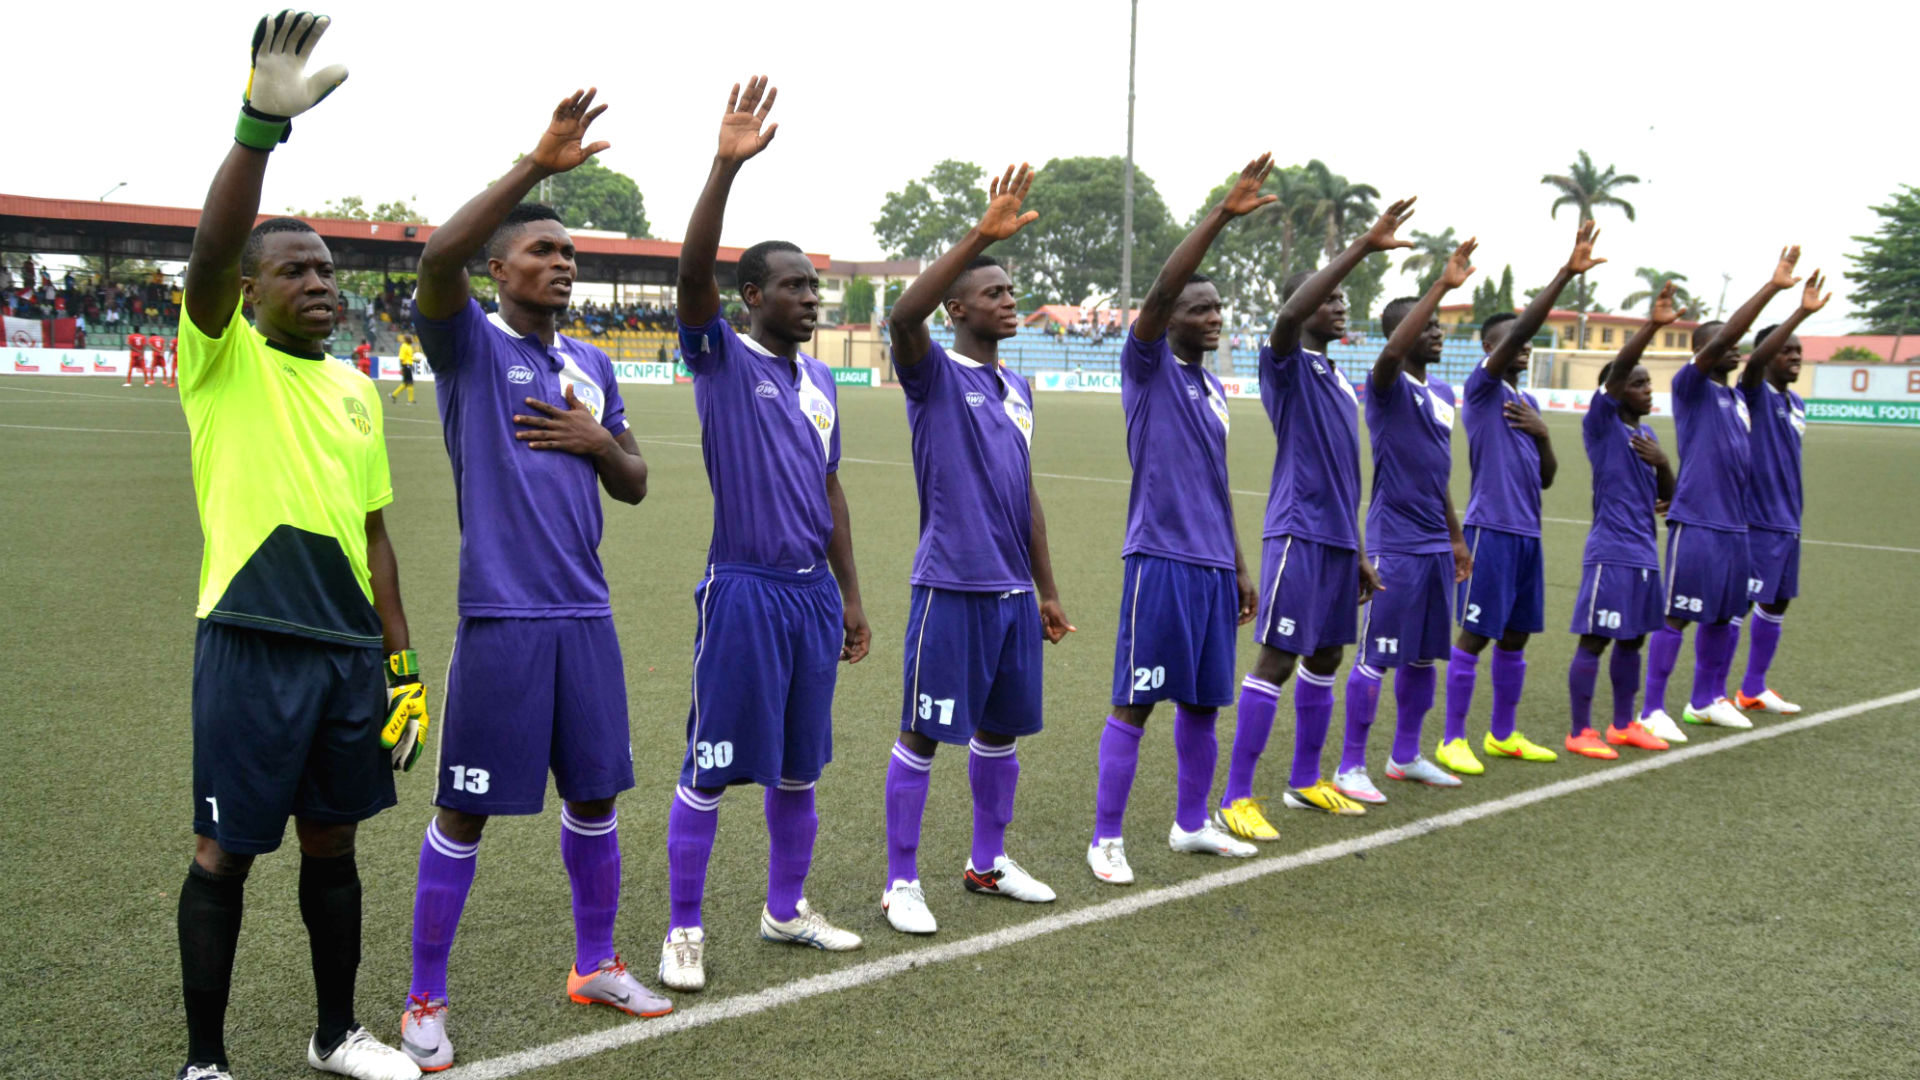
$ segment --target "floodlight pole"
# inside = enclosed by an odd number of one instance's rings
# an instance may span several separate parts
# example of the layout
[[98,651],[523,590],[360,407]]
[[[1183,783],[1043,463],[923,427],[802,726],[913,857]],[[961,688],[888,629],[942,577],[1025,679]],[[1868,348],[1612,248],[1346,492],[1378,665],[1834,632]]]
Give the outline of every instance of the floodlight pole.
[[1133,142],[1135,97],[1135,60],[1137,37],[1137,20],[1138,0],[1131,0],[1127,108],[1127,128],[1126,155],[1123,176],[1123,203],[1119,299],[1120,303],[1119,324],[1123,333],[1128,332],[1132,298],[1131,264],[1133,240],[1134,178]]

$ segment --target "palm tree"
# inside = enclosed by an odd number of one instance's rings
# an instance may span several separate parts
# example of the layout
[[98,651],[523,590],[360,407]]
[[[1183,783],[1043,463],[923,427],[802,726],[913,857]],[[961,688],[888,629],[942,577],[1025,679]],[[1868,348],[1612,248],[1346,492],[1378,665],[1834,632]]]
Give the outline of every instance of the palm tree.
[[1348,221],[1370,222],[1377,212],[1374,201],[1380,197],[1380,191],[1369,185],[1349,183],[1344,177],[1333,173],[1321,160],[1313,159],[1306,166],[1307,181],[1313,201],[1311,217],[1324,223],[1324,252],[1328,258],[1338,255],[1346,242]]
[[1419,292],[1425,293],[1437,279],[1444,268],[1448,259],[1460,243],[1452,227],[1448,227],[1440,234],[1430,234],[1415,229],[1411,234],[1413,248],[1403,262],[1401,270],[1420,274]]
[[[1624,213],[1629,221],[1635,220],[1635,210],[1632,204],[1613,192],[1617,189],[1640,183],[1639,177],[1631,174],[1619,174],[1611,164],[1602,170],[1595,167],[1588,152],[1582,149],[1566,174],[1545,174],[1542,183],[1555,188],[1559,193],[1552,204],[1551,215],[1557,218],[1557,212],[1564,204],[1577,207],[1580,222],[1594,219],[1594,210],[1599,207],[1616,207]],[[1585,343],[1585,307],[1591,306],[1591,295],[1583,273],[1579,278],[1579,294],[1584,302],[1576,340]]]
[[[1652,302],[1668,282],[1683,282],[1689,279],[1683,274],[1661,271],[1655,268],[1643,266],[1635,270],[1635,277],[1643,283],[1643,287],[1625,297],[1622,302],[1622,308],[1631,309],[1643,302],[1647,303],[1651,313]],[[1679,307],[1696,308],[1696,299],[1682,286],[1676,286],[1674,302]]]

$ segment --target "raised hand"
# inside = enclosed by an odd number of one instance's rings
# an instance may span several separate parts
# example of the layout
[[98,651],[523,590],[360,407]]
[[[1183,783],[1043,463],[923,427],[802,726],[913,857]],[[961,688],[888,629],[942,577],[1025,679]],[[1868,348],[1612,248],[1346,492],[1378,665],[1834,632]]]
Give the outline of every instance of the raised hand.
[[1600,264],[1605,263],[1607,259],[1593,257],[1592,248],[1598,237],[1599,231],[1595,222],[1589,219],[1582,222],[1577,234],[1575,247],[1567,263],[1568,270],[1575,274],[1583,274]]
[[1822,309],[1832,297],[1831,291],[1822,296],[1822,290],[1827,283],[1820,270],[1815,270],[1805,284],[1799,309],[1809,315]]
[[285,121],[302,114],[329,94],[349,76],[345,65],[335,64],[308,76],[304,70],[309,58],[330,24],[330,17],[303,11],[284,10],[277,15],[261,17],[252,38],[252,64],[244,104],[262,119]]
[[554,110],[549,126],[543,133],[530,156],[540,168],[550,173],[558,173],[570,170],[610,147],[610,143],[602,141],[583,147],[582,143],[590,125],[608,107],[603,104],[595,108],[592,104],[598,88],[589,88],[562,99]]
[[1235,218],[1244,215],[1278,200],[1279,195],[1270,193],[1262,195],[1262,188],[1273,167],[1270,152],[1248,163],[1221,204],[1222,211]]
[[733,86],[721,125],[717,155],[721,160],[736,164],[743,163],[765,149],[777,133],[778,123],[762,127],[777,97],[777,88],[770,87],[768,77],[757,76],[749,79],[744,92],[738,83]]
[[1020,208],[1030,190],[1035,174],[1024,161],[1017,170],[1009,164],[1004,175],[990,180],[990,203],[978,226],[980,233],[992,242],[1008,238],[1038,217],[1037,211],[1020,212]]
[[1675,306],[1676,281],[1667,281],[1655,301],[1649,320],[1656,326],[1666,326],[1686,316],[1687,308]]
[[1636,432],[1630,435],[1630,447],[1646,464],[1657,469],[1665,467],[1670,463],[1658,442],[1648,437],[1643,433]]
[[1471,263],[1471,256],[1477,248],[1477,238],[1470,238],[1464,242],[1449,256],[1441,277],[1442,282],[1448,290],[1456,289],[1463,285],[1475,270]]
[[1398,239],[1394,233],[1414,214],[1413,208],[1417,196],[1393,202],[1369,229],[1365,236],[1368,249],[1375,252],[1412,247],[1412,241]]
[[1780,289],[1788,289],[1802,280],[1792,273],[1800,255],[1799,245],[1793,245],[1783,249],[1770,283]]

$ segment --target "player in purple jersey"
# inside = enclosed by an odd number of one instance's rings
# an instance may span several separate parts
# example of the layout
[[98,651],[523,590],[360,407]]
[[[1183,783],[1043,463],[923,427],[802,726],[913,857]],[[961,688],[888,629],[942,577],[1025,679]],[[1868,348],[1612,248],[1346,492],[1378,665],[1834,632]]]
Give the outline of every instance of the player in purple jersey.
[[[908,287],[891,311],[892,360],[906,400],[921,515],[905,649],[902,718],[886,781],[888,884],[881,903],[893,928],[908,933],[932,933],[938,928],[919,883],[917,853],[933,755],[940,742],[968,746],[975,828],[962,884],[969,891],[1030,902],[1051,902],[1056,894],[1005,855],[1005,833],[1011,821],[1019,769],[1014,740],[1041,730],[1041,639],[1057,644],[1071,630],[1054,585],[1043,510],[1031,480],[1032,395],[1024,379],[998,362],[997,344],[1018,332],[1017,300],[1009,273],[983,252],[1038,217],[1019,211],[1034,176],[1024,164],[990,183],[990,203],[980,222]],[[925,323],[939,304],[955,328],[952,352],[933,341]]]
[[1540,541],[1540,493],[1552,484],[1557,467],[1549,433],[1534,398],[1517,385],[1530,362],[1532,339],[1573,277],[1607,261],[1591,254],[1598,232],[1592,220],[1580,223],[1571,257],[1519,315],[1499,312],[1482,324],[1481,339],[1488,356],[1469,375],[1464,386],[1463,415],[1470,448],[1471,488],[1464,520],[1464,534],[1473,556],[1473,573],[1456,588],[1454,611],[1460,630],[1449,657],[1445,725],[1434,759],[1457,774],[1476,775],[1485,771],[1464,735],[1480,658],[1490,641],[1498,641],[1491,663],[1493,688],[1490,726],[1482,744],[1485,754],[1538,762],[1553,762],[1558,755],[1518,734],[1514,725],[1526,674],[1525,647],[1531,635],[1544,630],[1544,566]]
[[732,88],[721,125],[716,156],[688,226],[676,277],[682,358],[692,372],[714,512],[708,569],[694,595],[698,616],[686,754],[668,818],[670,922],[659,965],[661,981],[673,989],[698,990],[706,986],[702,905],[722,794],[730,784],[762,785],[769,835],[768,887],[760,924],[761,938],[834,951],[857,949],[862,939],[830,923],[802,897],[819,825],[813,789],[831,755],[832,701],[838,663],[862,660],[871,640],[858,589],[847,504],[837,476],[840,441],[834,385],[829,369],[799,349],[814,336],[820,284],[811,260],[794,244],[771,240],[749,247],[739,258],[736,284],[750,324],[747,336],[738,335],[725,320],[715,269],[727,198],[738,170],[771,142],[779,125],[764,125],[777,93],[763,76]]
[[1435,697],[1435,661],[1448,658],[1451,587],[1466,580],[1474,567],[1450,493],[1451,437],[1456,408],[1451,387],[1427,370],[1439,357],[1445,334],[1435,315],[1443,295],[1463,284],[1474,270],[1469,261],[1478,241],[1469,238],[1449,258],[1441,274],[1423,297],[1396,299],[1383,309],[1380,322],[1390,337],[1368,380],[1364,405],[1375,467],[1367,523],[1371,558],[1381,583],[1360,629],[1360,650],[1346,687],[1346,731],[1341,770],[1351,778],[1341,787],[1362,792],[1369,801],[1385,801],[1364,775],[1366,741],[1376,713],[1384,669],[1395,669],[1396,732],[1386,771],[1387,778],[1454,787],[1462,781],[1420,755],[1421,724]]
[[1653,734],[1672,743],[1687,738],[1664,708],[1665,690],[1689,621],[1701,624],[1696,642],[1693,689],[1683,717],[1687,722],[1748,729],[1752,724],[1724,694],[1740,620],[1753,594],[1745,503],[1753,469],[1747,401],[1726,382],[1739,363],[1738,342],[1773,296],[1801,281],[1792,272],[1800,252],[1797,246],[1784,249],[1770,280],[1724,323],[1704,323],[1693,331],[1694,356],[1673,378],[1672,395],[1680,463],[1675,493],[1669,510],[1665,587],[1665,625],[1652,636],[1642,720]]
[[1246,858],[1258,850],[1210,823],[1207,806],[1218,756],[1215,726],[1218,708],[1232,703],[1237,626],[1252,621],[1257,599],[1235,531],[1226,455],[1229,415],[1223,388],[1201,362],[1219,344],[1222,301],[1211,279],[1196,272],[1212,243],[1228,222],[1278,200],[1260,191],[1272,167],[1269,153],[1247,164],[1221,203],[1209,212],[1172,253],[1144,299],[1122,350],[1122,398],[1132,470],[1121,607],[1116,644],[1112,707],[1100,741],[1094,832],[1086,857],[1097,879],[1118,885],[1134,882],[1121,832],[1145,724],[1156,702],[1173,700],[1177,806],[1169,841],[1173,850]]
[[[1670,747],[1635,718],[1644,639],[1662,625],[1656,515],[1664,509],[1674,487],[1673,471],[1651,428],[1642,422],[1652,409],[1652,376],[1638,361],[1659,330],[1685,314],[1674,307],[1675,284],[1669,281],[1656,299],[1651,315],[1601,373],[1601,390],[1594,394],[1582,422],[1584,446],[1592,468],[1592,523],[1583,554],[1583,575],[1570,630],[1580,637],[1568,672],[1571,724],[1564,746],[1570,752],[1595,759],[1617,759],[1616,745],[1658,751]],[[1608,671],[1613,693],[1613,717],[1603,740],[1592,728],[1591,711],[1601,658],[1610,642],[1615,646]]]
[[[533,151],[433,232],[421,255],[413,318],[434,371],[461,526],[459,613],[437,764],[439,809],[420,847],[413,927],[413,977],[402,1021],[402,1047],[424,1071],[445,1069],[455,1056],[446,1030],[448,957],[474,876],[478,846],[490,814],[539,814],[550,769],[563,801],[560,853],[571,885],[576,947],[566,986],[573,1002],[604,1004],[635,1015],[662,1016],[672,1005],[638,983],[612,945],[622,877],[614,796],[633,785],[625,677],[597,548],[602,534],[601,488],[623,503],[638,504],[646,495],[647,467],[631,433],[609,360],[600,350],[557,333],[577,273],[573,243],[554,210],[520,201],[544,178],[573,169],[610,145],[582,142],[604,108],[589,89],[562,99]],[[483,249],[499,301],[499,313],[489,317],[471,295],[467,262]]]
[[1261,396],[1276,437],[1276,451],[1262,533],[1262,561],[1256,616],[1257,660],[1238,691],[1235,734],[1224,793],[1214,815],[1216,826],[1246,840],[1270,840],[1278,836],[1253,793],[1254,778],[1271,731],[1281,685],[1303,666],[1295,697],[1295,742],[1284,806],[1347,815],[1365,813],[1361,805],[1321,779],[1321,757],[1334,706],[1333,681],[1347,645],[1356,641],[1356,603],[1366,605],[1378,583],[1358,531],[1359,473],[1358,398],[1352,384],[1327,353],[1328,345],[1345,335],[1347,306],[1341,283],[1369,255],[1411,245],[1394,233],[1413,214],[1413,198],[1394,202],[1365,233],[1321,270],[1294,273],[1282,285],[1283,305],[1259,358]]
[[1760,330],[1739,382],[1752,425],[1753,478],[1746,500],[1753,579],[1758,582],[1751,612],[1751,641],[1746,674],[1734,699],[1739,708],[1787,716],[1802,710],[1767,687],[1767,674],[1777,650],[1788,603],[1797,593],[1802,507],[1801,450],[1805,427],[1805,403],[1790,387],[1798,377],[1803,359],[1802,345],[1794,332],[1805,319],[1825,306],[1830,294],[1823,296],[1824,277],[1817,271],[1804,284],[1801,305],[1781,324]]

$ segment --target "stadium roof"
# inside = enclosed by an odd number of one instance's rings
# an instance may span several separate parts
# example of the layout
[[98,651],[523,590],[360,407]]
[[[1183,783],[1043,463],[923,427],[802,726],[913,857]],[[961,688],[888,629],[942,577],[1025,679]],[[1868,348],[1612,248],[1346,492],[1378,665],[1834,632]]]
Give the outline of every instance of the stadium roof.
[[[0,248],[38,253],[179,261],[187,259],[200,212],[196,209],[0,194]],[[340,269],[412,272],[425,242],[435,229],[433,225],[303,217],[327,242]],[[587,282],[662,285],[672,283],[681,245],[674,241],[579,236],[575,239],[580,279]],[[725,286],[744,248],[724,247],[719,249],[720,276]],[[827,255],[808,253],[816,269],[825,270],[831,261]],[[260,219],[283,215],[261,214]]]

